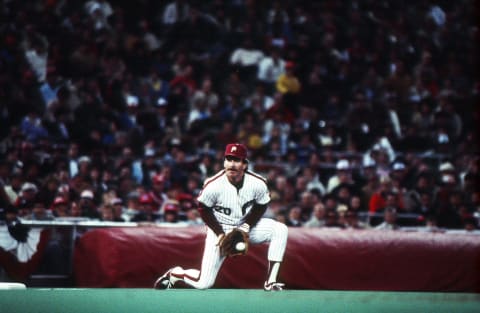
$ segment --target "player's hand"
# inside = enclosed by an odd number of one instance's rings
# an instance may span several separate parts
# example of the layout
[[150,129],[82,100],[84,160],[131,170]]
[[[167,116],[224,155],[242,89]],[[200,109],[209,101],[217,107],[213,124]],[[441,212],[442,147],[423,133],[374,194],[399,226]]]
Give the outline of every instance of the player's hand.
[[238,229],[243,231],[244,232],[248,234],[250,229],[250,225],[246,223],[241,224],[239,227],[238,225]]

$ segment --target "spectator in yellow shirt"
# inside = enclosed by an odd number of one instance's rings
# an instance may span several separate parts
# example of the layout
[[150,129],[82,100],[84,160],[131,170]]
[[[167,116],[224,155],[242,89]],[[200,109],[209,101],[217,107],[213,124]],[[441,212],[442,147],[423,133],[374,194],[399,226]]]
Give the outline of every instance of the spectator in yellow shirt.
[[276,87],[279,92],[283,94],[296,94],[300,92],[301,86],[299,79],[295,75],[295,64],[291,61],[286,63],[285,68],[285,73],[281,74],[278,79],[276,83]]

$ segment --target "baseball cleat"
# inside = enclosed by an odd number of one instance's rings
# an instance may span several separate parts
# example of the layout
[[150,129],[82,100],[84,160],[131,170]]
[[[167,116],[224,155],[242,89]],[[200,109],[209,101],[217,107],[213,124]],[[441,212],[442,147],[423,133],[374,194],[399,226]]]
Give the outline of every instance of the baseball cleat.
[[282,291],[285,284],[281,283],[274,282],[270,283],[265,282],[264,286],[264,290],[267,291]]
[[174,284],[179,279],[177,278],[172,277],[172,271],[177,268],[170,268],[165,274],[161,276],[155,281],[154,286],[155,289],[169,289],[173,288]]

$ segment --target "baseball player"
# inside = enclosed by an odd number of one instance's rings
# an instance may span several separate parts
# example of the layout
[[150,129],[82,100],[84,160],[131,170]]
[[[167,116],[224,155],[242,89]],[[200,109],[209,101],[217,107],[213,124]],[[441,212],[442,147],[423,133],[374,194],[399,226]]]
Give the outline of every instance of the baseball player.
[[154,287],[158,289],[171,289],[175,283],[180,280],[198,289],[206,289],[212,287],[217,275],[226,257],[220,253],[219,244],[225,236],[235,228],[242,230],[248,234],[249,242],[253,244],[269,242],[268,253],[269,264],[267,277],[263,287],[265,291],[281,291],[284,284],[278,282],[277,278],[286,247],[288,234],[288,228],[283,224],[271,219],[262,217],[266,210],[270,199],[268,187],[264,178],[248,170],[247,149],[245,145],[237,143],[227,144],[224,155],[224,169],[205,181],[202,190],[197,198],[199,205],[201,216],[207,227],[207,232],[201,270],[195,269],[184,269],[178,266],[170,269],[154,283]]

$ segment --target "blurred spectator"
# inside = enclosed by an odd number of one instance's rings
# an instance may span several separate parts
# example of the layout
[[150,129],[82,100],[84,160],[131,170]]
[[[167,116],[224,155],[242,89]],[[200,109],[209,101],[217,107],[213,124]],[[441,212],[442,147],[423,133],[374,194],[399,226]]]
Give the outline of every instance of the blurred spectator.
[[157,222],[160,217],[158,213],[158,208],[155,202],[149,194],[145,193],[140,196],[138,202],[137,212],[133,216],[131,219],[132,222]]
[[293,111],[295,115],[298,115],[298,104],[297,102],[298,98],[298,94],[300,93],[302,85],[295,71],[295,63],[289,60],[285,65],[285,72],[279,76],[276,82],[276,90],[282,94],[285,105]]
[[374,229],[379,230],[396,230],[400,229],[397,223],[397,210],[393,207],[386,207],[383,211],[383,222],[382,222],[378,225],[374,227]]
[[338,217],[338,213],[336,209],[335,211],[329,210],[326,215],[326,220],[325,227],[343,229],[344,227],[344,225],[340,223],[339,222]]
[[153,176],[152,181],[152,186],[150,191],[148,194],[156,206],[155,209],[156,212],[159,211],[163,204],[168,200],[168,196],[165,192],[166,187],[165,186],[167,182],[166,181],[166,177],[161,174],[157,174]]
[[114,216],[113,207],[109,204],[102,204],[99,209],[100,213],[100,221],[106,221],[113,222],[114,220]]
[[286,221],[286,225],[288,226],[295,227],[301,227],[303,223],[301,214],[302,212],[301,207],[297,204],[293,204],[289,209]]
[[202,218],[201,220],[200,214],[196,208],[191,208],[186,211],[186,221],[187,225],[202,225],[204,224]]
[[165,26],[171,26],[180,23],[188,18],[189,11],[190,7],[187,1],[181,0],[175,0],[170,2],[164,7],[162,21]]
[[23,134],[27,140],[33,143],[38,143],[41,139],[45,139],[49,136],[48,132],[44,126],[41,118],[36,110],[31,110],[23,119],[21,123],[20,128]]
[[35,183],[27,182],[26,182],[22,184],[22,185],[19,196],[16,200],[14,204],[17,208],[24,208],[28,207],[30,208],[32,207],[36,197],[38,193],[38,188]]
[[366,229],[371,227],[368,224],[361,221],[360,220],[357,211],[349,210],[348,209],[345,213],[345,219],[346,225],[345,223],[346,228],[357,229]]
[[57,196],[54,200],[52,204],[50,209],[52,213],[55,218],[62,218],[69,217],[70,215],[69,204],[67,200],[60,196]]
[[314,205],[313,212],[311,218],[302,226],[310,228],[321,227],[325,226],[326,222],[326,214],[327,212],[323,203],[319,202]]
[[378,188],[374,193],[369,200],[369,211],[370,213],[374,213],[379,211],[384,208],[385,208],[386,204],[387,195],[389,194],[393,194],[392,186],[390,178],[385,177],[384,179],[383,177]]
[[267,94],[272,95],[275,89],[275,85],[281,75],[285,72],[285,68],[286,62],[282,59],[280,51],[278,48],[272,48],[270,54],[271,55],[266,56],[259,62],[257,75],[257,79],[262,82],[265,87]]
[[14,204],[19,196],[20,193],[23,180],[22,176],[20,172],[16,172],[9,176],[10,179],[9,184],[4,185],[4,190],[7,196],[8,196],[8,200],[10,204]]
[[350,201],[348,205],[349,209],[349,211],[355,212],[358,216],[358,213],[364,212],[368,211],[367,207],[364,202],[362,198],[359,194],[352,194],[350,198]]
[[49,221],[54,220],[54,216],[51,211],[46,209],[45,205],[41,202],[36,201],[33,205],[32,209],[31,214],[23,217],[24,219],[40,221]]
[[100,213],[97,208],[94,197],[94,193],[90,190],[84,190],[80,193],[80,197],[78,202],[78,206],[81,211],[81,216],[86,217],[93,219],[100,219],[101,217]]
[[340,159],[336,164],[336,174],[330,177],[327,184],[327,191],[328,193],[333,192],[334,189],[341,184],[352,184],[354,183],[351,170],[350,163],[349,161],[345,159]]
[[128,221],[129,217],[126,213],[125,211],[124,202],[121,198],[113,198],[110,203],[113,213],[112,220],[116,222],[123,222]]
[[457,191],[453,191],[448,193],[448,197],[445,202],[440,203],[437,207],[436,212],[436,217],[438,226],[444,228],[451,228],[458,229],[463,227],[462,213],[465,216],[467,212],[461,212],[461,208],[463,205],[463,196],[461,192]]
[[258,66],[260,62],[263,58],[264,54],[261,50],[256,47],[256,44],[251,37],[246,37],[240,46],[233,50],[229,61],[232,66],[238,71],[241,79],[245,81],[253,81],[256,76],[258,70]]
[[171,223],[175,223],[179,222],[179,213],[180,207],[179,209],[178,203],[170,201],[171,202],[164,203],[166,204],[162,207],[163,215],[162,222]]

